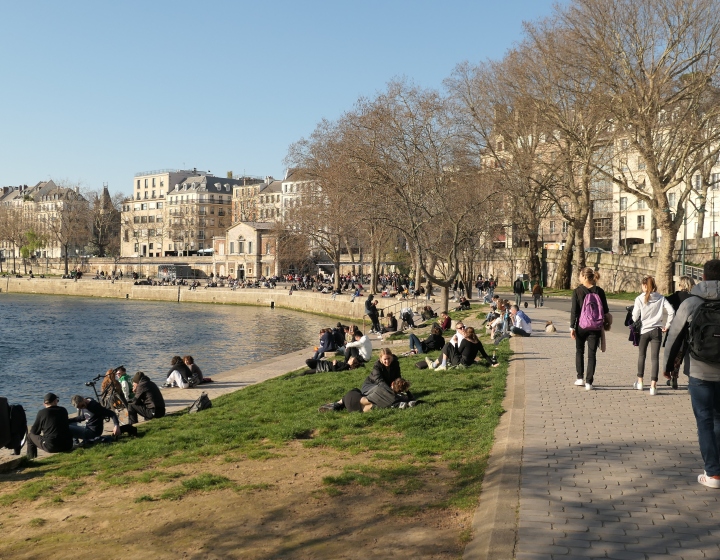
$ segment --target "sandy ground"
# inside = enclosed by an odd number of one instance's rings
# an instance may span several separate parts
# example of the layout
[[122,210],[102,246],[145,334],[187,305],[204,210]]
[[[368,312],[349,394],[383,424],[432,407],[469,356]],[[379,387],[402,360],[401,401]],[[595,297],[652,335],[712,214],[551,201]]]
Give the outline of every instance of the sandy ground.
[[[0,558],[27,559],[74,559],[85,556],[106,559],[136,557],[206,559],[240,558],[244,559],[405,558],[460,558],[468,534],[473,512],[429,507],[444,500],[454,475],[445,466],[438,466],[422,479],[422,487],[408,494],[394,494],[391,486],[327,486],[321,481],[325,476],[341,474],[344,466],[361,464],[384,465],[369,455],[347,456],[335,450],[311,448],[306,450],[298,441],[279,451],[280,455],[265,460],[219,459],[196,465],[184,465],[163,469],[185,475],[177,480],[127,486],[109,486],[93,478],[75,495],[63,496],[60,503],[48,495],[33,502],[20,502],[0,508]],[[135,501],[141,496],[159,497],[164,491],[179,485],[179,481],[205,472],[226,476],[242,488],[190,493],[178,500]],[[26,478],[23,472],[0,476],[0,494],[11,492]]]

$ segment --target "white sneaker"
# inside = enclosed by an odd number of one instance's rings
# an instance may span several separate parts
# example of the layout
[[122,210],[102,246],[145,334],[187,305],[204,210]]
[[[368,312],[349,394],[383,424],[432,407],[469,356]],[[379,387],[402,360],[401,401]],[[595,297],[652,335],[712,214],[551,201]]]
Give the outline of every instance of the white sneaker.
[[429,368],[431,369],[435,369],[435,366],[433,361],[428,357],[426,357],[425,360],[428,365]]
[[578,378],[574,383],[575,386],[580,386],[584,385],[584,380],[580,378]]
[[593,389],[593,385],[589,383],[586,383],[585,386],[585,390],[588,391],[592,390]]
[[657,393],[657,388],[655,387],[651,387],[649,392],[650,396],[655,396]]
[[641,382],[636,382],[634,383],[633,384],[633,388],[642,391],[643,389],[643,383]]
[[436,367],[435,368],[436,371],[443,371],[447,370],[447,366],[443,364],[441,364]]

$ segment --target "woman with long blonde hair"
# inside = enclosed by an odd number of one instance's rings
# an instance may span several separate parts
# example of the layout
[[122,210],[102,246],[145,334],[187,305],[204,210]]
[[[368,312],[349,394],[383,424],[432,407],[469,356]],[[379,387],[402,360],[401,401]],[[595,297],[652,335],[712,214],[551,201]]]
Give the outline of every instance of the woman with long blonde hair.
[[[659,356],[662,340],[662,333],[667,331],[675,315],[675,311],[665,297],[657,292],[657,286],[653,277],[648,275],[642,279],[642,292],[635,300],[632,315],[633,321],[641,320],[642,324],[640,332],[637,381],[633,385],[634,389],[642,390],[647,350],[650,345],[651,373],[651,379],[650,396],[656,395],[659,370]],[[663,310],[667,311],[667,320],[663,322]]]

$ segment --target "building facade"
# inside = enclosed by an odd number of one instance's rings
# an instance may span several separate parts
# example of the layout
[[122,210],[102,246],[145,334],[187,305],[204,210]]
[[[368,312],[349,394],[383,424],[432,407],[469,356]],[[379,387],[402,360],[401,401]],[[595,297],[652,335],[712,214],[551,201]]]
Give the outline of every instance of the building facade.
[[278,274],[277,251],[275,232],[276,224],[272,222],[239,222],[228,229],[224,235],[215,237],[213,241],[213,271],[216,276],[224,277],[228,276],[242,280],[256,280],[262,277],[270,277]]

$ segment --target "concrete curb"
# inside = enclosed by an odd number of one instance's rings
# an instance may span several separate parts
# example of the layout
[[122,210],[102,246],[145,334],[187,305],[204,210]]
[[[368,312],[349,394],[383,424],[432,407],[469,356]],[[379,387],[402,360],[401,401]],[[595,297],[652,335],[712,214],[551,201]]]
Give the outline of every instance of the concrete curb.
[[521,337],[513,337],[510,341],[514,355],[508,369],[506,392],[503,402],[504,413],[495,431],[495,441],[491,452],[483,481],[479,504],[472,521],[473,539],[466,547],[463,556],[463,560],[488,559],[513,559],[517,538],[517,533],[523,447],[525,416],[525,366],[522,358],[523,344]]

